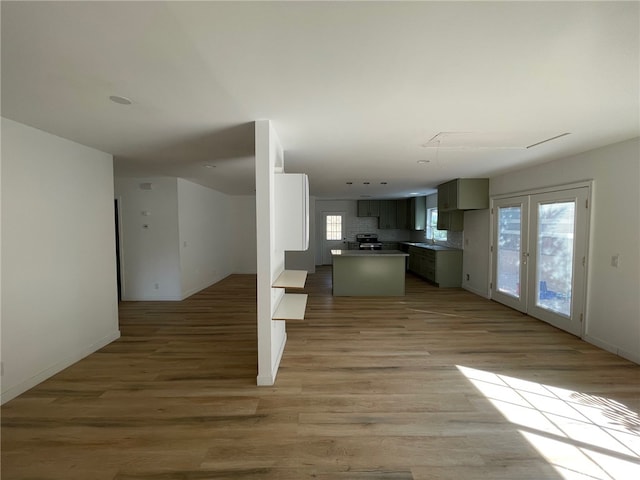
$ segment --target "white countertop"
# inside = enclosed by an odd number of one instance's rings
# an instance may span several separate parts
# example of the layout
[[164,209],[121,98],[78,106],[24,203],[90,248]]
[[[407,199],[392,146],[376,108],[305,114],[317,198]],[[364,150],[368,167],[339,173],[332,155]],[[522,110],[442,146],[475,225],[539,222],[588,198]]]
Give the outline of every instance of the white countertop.
[[407,257],[410,254],[397,250],[348,250],[334,249],[336,250],[331,250],[331,254],[335,256],[370,257],[389,256]]

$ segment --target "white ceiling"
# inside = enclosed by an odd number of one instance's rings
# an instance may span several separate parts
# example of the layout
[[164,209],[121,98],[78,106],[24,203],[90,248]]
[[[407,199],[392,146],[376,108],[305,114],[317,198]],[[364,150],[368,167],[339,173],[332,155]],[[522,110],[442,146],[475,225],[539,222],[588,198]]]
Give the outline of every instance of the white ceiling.
[[[1,2],[2,66],[1,115],[115,155],[116,175],[176,175],[233,195],[254,193],[253,120],[271,118],[285,150],[285,170],[309,174],[312,195],[326,198],[391,197],[431,191],[439,183],[457,177],[485,176],[559,158],[640,135],[639,2],[342,2]],[[134,103],[126,107],[109,101],[110,94],[129,97]],[[527,146],[564,133],[571,134],[531,148]]]

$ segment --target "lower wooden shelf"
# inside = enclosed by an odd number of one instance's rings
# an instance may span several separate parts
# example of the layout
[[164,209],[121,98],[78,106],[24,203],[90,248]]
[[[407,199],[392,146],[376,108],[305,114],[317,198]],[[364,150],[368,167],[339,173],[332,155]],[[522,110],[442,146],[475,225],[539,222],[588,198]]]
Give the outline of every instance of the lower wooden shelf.
[[285,293],[272,318],[275,320],[303,320],[305,312],[308,295],[306,294],[295,294]]

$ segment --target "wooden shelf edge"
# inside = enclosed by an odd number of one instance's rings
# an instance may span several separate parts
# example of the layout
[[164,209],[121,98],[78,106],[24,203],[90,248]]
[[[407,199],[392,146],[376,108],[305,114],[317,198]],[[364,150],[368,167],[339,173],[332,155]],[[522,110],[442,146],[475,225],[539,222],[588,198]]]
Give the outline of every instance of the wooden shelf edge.
[[284,270],[278,277],[272,285],[272,287],[283,288],[304,288],[307,276],[307,270]]
[[308,296],[307,294],[284,294],[272,318],[275,320],[304,320],[305,313]]

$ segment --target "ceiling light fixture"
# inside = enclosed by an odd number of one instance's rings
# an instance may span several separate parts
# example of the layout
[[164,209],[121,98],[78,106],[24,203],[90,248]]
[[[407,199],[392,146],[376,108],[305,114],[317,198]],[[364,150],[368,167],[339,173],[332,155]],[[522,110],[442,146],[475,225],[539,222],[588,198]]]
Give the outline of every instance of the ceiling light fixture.
[[546,139],[541,141],[530,145],[526,147],[528,149],[554,140],[568,135],[571,133],[567,132],[562,134]]
[[380,182],[381,185],[387,185],[388,182],[384,181]]
[[348,185],[352,185],[354,183],[350,181],[349,181],[345,183]]
[[371,183],[367,181],[362,183],[365,185],[369,185]]
[[421,165],[427,164],[430,163],[430,160],[418,160],[417,163]]
[[109,98],[112,102],[122,105],[131,105],[133,102],[129,99],[125,97],[115,95],[109,96]]
[[206,168],[213,169],[211,168],[216,168],[216,165],[210,164],[205,164],[204,167]]

